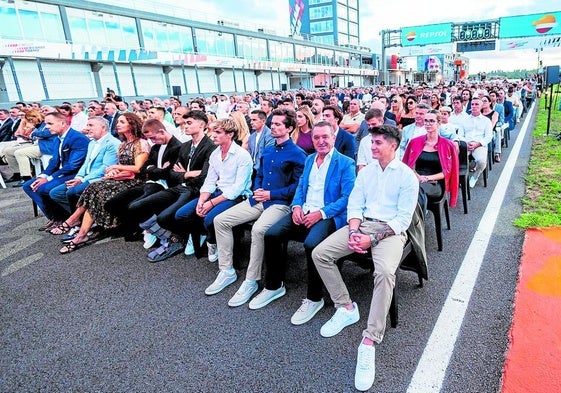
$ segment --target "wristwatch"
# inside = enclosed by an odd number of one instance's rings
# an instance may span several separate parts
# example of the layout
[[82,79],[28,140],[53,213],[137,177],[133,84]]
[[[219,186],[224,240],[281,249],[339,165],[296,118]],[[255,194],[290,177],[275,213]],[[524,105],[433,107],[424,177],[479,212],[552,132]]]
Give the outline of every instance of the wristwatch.
[[373,247],[375,247],[379,242],[376,238],[375,234],[371,234],[369,235],[370,239],[372,248]]

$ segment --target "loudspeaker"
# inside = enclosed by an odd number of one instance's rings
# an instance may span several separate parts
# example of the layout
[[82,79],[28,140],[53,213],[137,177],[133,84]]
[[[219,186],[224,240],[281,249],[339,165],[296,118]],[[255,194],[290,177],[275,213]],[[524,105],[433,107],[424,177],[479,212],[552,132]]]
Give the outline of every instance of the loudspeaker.
[[287,91],[287,85],[286,83],[282,83],[281,86],[281,90],[283,91]]
[[354,86],[354,82],[350,81],[349,80],[348,85],[349,88]]
[[172,86],[172,88],[173,96],[174,96],[178,97],[182,95],[181,90],[181,86]]
[[560,80],[559,78],[560,68],[557,64],[556,66],[549,66],[545,67],[544,73],[545,79],[545,85],[548,86],[556,84],[558,84]]

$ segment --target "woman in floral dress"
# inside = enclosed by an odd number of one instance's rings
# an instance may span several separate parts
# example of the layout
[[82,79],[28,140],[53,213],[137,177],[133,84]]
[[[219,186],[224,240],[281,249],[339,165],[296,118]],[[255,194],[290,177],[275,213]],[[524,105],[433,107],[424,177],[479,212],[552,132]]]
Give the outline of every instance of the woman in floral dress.
[[87,235],[94,223],[101,229],[115,228],[118,224],[118,219],[105,209],[105,202],[124,190],[137,185],[143,181],[139,176],[140,169],[148,157],[150,147],[142,132],[142,120],[136,115],[132,113],[123,113],[117,120],[117,131],[122,142],[118,151],[118,164],[108,167],[102,181],[93,183],[85,189],[78,202],[77,210],[61,225],[61,229],[66,230],[79,223],[80,217],[84,216],[79,231],[71,242],[64,247],[60,249],[60,253],[65,254],[73,251],[82,246],[86,245],[93,238]]

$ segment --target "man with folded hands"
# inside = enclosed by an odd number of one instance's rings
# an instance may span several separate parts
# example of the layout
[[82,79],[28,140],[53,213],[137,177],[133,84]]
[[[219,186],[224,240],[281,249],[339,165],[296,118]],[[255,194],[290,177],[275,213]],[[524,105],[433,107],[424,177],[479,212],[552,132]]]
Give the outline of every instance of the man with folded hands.
[[363,338],[359,347],[355,375],[355,387],[362,391],[368,390],[373,384],[375,376],[375,353],[374,344],[380,344],[384,335],[387,315],[389,310],[395,284],[395,273],[400,263],[407,237],[406,231],[410,224],[417,203],[419,183],[413,170],[398,159],[397,152],[400,142],[400,131],[395,127],[384,125],[371,129],[373,162],[366,166],[359,172],[353,189],[349,197],[347,212],[348,225],[333,233],[312,251],[312,257],[316,267],[335,305],[336,311],[332,318],[321,327],[320,334],[324,337],[333,337],[346,327],[359,321],[360,316],[357,304],[352,301],[337,264],[339,259],[355,252],[363,254],[370,248],[374,267],[374,285],[367,325],[362,334]]

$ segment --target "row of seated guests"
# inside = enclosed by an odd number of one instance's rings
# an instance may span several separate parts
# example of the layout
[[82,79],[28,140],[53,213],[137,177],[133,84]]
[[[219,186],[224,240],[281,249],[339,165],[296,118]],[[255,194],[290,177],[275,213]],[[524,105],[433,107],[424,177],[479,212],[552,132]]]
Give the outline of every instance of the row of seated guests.
[[7,139],[0,143],[0,156],[8,165],[13,175],[5,181],[8,183],[14,182],[13,187],[21,187],[25,181],[31,179],[32,173],[30,159],[39,159],[44,155],[52,155],[54,143],[54,136],[45,128],[44,119],[44,113],[48,113],[55,110],[51,107],[44,107],[40,110],[34,109],[24,109],[19,112],[20,119],[12,136],[12,140]]
[[[143,126],[135,114],[126,113],[118,118],[117,130],[123,140],[116,155],[118,162],[109,164],[102,179],[89,184],[82,192],[71,215],[50,198],[52,190],[61,185],[66,186],[66,193],[75,186],[64,171],[86,147],[84,174],[90,169],[107,135],[107,121],[101,118],[90,119],[86,127],[94,142],[87,146],[88,138],[68,128],[64,118],[55,113],[47,114],[45,121],[50,132],[61,136],[60,145],[49,165],[39,177],[26,183],[24,189],[39,205],[52,222],[49,226],[52,234],[63,234],[81,220],[80,231],[59,252],[69,253],[90,242],[97,235],[91,231],[94,222],[98,228],[112,228],[121,222],[133,228],[136,224],[160,238],[160,246],[149,253],[150,261],[160,261],[181,251],[189,234],[206,233],[210,259],[219,261],[219,274],[204,292],[208,295],[217,294],[238,279],[232,265],[233,227],[254,220],[251,236],[250,260],[246,278],[228,304],[236,307],[248,302],[257,291],[263,262],[268,266],[264,290],[250,302],[249,307],[256,310],[287,293],[283,283],[284,266],[279,247],[283,239],[303,240],[308,264],[308,295],[292,318],[294,324],[306,323],[323,307],[322,282],[326,285],[337,308],[335,316],[322,327],[321,334],[329,338],[358,320],[358,307],[350,301],[341,279],[332,268],[341,256],[371,248],[376,269],[375,286],[368,326],[359,350],[357,365],[357,386],[372,383],[374,376],[374,342],[381,342],[397,269],[406,237],[405,233],[416,205],[420,183],[458,178],[454,165],[444,161],[439,172],[433,156],[416,160],[417,148],[412,146],[408,163],[417,173],[399,160],[397,152],[401,139],[400,131],[390,126],[373,127],[370,139],[373,161],[361,170],[355,183],[355,161],[339,152],[336,146],[339,133],[335,113],[323,113],[326,120],[315,124],[310,132],[315,153],[307,156],[289,136],[297,126],[297,116],[293,110],[278,109],[273,112],[270,134],[275,143],[264,148],[255,175],[252,154],[237,144],[239,126],[231,119],[224,119],[211,124],[212,142],[204,133],[207,123],[206,114],[193,110],[187,116],[186,132],[191,134],[192,140],[182,145],[170,135],[158,120],[149,120]],[[455,145],[434,139],[435,124],[422,139],[422,151],[450,158]],[[427,116],[427,124],[437,123],[433,117]],[[59,225],[54,224],[65,216],[66,220]],[[152,149],[143,137],[152,140]]]

